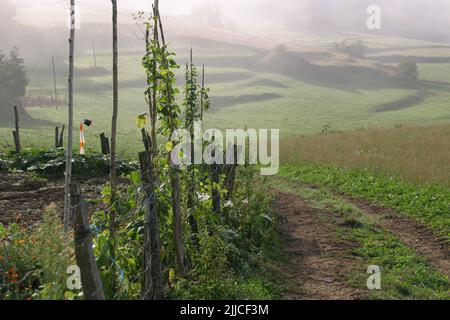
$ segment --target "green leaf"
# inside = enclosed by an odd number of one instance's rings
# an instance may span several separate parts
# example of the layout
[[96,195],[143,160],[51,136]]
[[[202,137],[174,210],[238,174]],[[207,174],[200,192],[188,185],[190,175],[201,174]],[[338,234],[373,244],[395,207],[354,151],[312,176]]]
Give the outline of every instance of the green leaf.
[[165,148],[167,152],[171,152],[173,148],[173,143],[174,142],[170,141],[165,144]]
[[130,177],[134,185],[139,185],[141,182],[140,173],[136,171],[133,171],[130,175]]
[[143,113],[138,116],[136,120],[136,126],[141,129],[142,128],[144,128],[146,124],[148,119],[147,114],[148,113]]

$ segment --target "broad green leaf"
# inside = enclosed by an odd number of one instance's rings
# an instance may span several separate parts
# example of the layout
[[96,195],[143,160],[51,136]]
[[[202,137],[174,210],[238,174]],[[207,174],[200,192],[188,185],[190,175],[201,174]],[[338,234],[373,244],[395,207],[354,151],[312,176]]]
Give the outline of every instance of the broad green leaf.
[[142,128],[144,128],[146,124],[148,119],[147,114],[148,113],[144,113],[144,114],[139,115],[136,120],[136,126],[141,129]]
[[165,144],[165,148],[167,152],[171,152],[173,148],[173,143],[174,142],[170,141]]

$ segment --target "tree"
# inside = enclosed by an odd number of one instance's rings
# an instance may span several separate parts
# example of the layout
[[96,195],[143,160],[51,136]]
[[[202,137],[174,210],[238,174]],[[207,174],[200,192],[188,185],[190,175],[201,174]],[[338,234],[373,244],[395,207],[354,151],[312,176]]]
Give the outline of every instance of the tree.
[[7,56],[0,51],[0,119],[6,123],[4,124],[10,123],[13,119],[12,106],[17,105],[19,113],[23,115],[25,119],[30,118],[21,104],[20,101],[25,95],[27,86],[29,82],[26,73],[24,65],[24,60],[20,57],[18,49],[14,48]]
[[409,80],[414,80],[414,81],[418,79],[419,73],[418,68],[416,63],[412,61],[407,61],[399,64],[398,68],[399,66],[401,76]]
[[70,15],[71,21],[70,25],[69,54],[69,67],[68,90],[68,141],[66,151],[66,162],[65,185],[65,193],[64,216],[64,227],[66,231],[68,231],[71,223],[70,218],[71,209],[70,200],[70,188],[72,169],[73,136],[73,84],[74,62],[75,29],[75,0],[70,0]]
[[7,92],[10,97],[16,98],[20,98],[24,96],[26,92],[26,88],[29,82],[26,75],[23,58],[20,57],[18,49],[16,47],[10,52],[8,57],[0,53],[0,88]]
[[360,40],[348,41],[344,40],[336,44],[335,47],[336,51],[349,55],[356,58],[364,58],[367,50],[367,48],[362,40],[358,39]]

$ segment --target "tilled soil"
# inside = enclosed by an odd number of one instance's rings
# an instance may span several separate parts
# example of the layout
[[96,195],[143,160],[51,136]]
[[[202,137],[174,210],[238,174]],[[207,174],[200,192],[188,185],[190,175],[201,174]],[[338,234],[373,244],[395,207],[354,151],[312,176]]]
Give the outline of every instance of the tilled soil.
[[[8,173],[0,172],[0,223],[7,225],[11,223],[17,223],[25,227],[31,226],[42,219],[43,214],[48,206],[52,204],[56,207],[62,218],[64,205],[64,182],[62,179],[54,180],[46,180],[27,174]],[[83,180],[79,179],[76,181],[82,184],[83,193],[87,199],[92,198],[99,199],[101,195],[101,191],[103,186],[107,181],[106,177],[97,179]]]

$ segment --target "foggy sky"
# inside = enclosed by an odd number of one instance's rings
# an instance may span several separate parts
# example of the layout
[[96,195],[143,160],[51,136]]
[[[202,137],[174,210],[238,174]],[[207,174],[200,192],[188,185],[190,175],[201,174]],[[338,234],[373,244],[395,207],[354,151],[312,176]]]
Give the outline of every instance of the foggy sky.
[[[187,15],[197,6],[207,3],[217,3],[227,18],[231,19],[243,29],[250,25],[254,26],[275,25],[281,28],[287,28],[297,31],[311,32],[323,29],[324,25],[339,31],[364,31],[367,16],[365,11],[368,6],[373,4],[380,5],[383,15],[383,32],[387,34],[398,34],[407,36],[411,33],[425,34],[431,37],[440,37],[450,42],[448,32],[450,25],[450,0],[293,0],[166,0],[160,0],[162,14],[179,15]],[[13,17],[21,23],[38,26],[65,26],[67,18],[67,6],[70,0],[1,0],[0,21],[4,21],[4,17]],[[110,18],[111,4],[109,0],[77,0],[82,22],[97,22],[109,24]],[[131,13],[141,10],[149,11],[152,0],[119,0],[119,13],[123,22],[132,22]],[[13,7],[9,8],[8,2],[12,3]],[[5,32],[3,27],[0,32]]]

